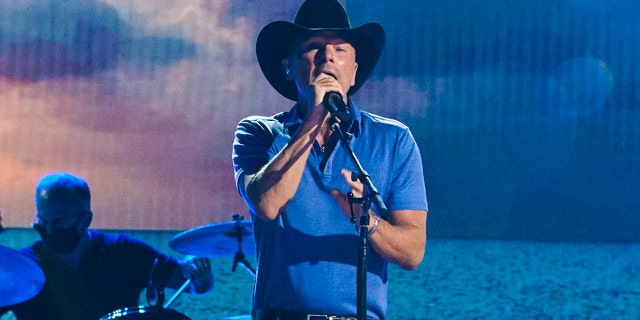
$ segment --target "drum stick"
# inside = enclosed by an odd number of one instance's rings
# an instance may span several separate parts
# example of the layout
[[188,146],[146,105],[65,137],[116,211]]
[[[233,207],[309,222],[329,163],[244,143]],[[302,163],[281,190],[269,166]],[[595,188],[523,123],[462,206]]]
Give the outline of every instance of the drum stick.
[[190,285],[191,281],[191,279],[187,279],[183,284],[168,301],[164,304],[163,308],[168,308],[186,288]]

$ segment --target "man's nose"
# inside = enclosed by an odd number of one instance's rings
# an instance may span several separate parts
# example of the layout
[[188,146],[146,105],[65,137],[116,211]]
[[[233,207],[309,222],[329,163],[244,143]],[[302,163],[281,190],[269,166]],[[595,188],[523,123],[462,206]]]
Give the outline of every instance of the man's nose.
[[324,63],[325,62],[329,61],[333,62],[334,60],[335,54],[335,50],[334,46],[333,46],[329,44],[322,46],[318,51],[318,55],[320,62]]

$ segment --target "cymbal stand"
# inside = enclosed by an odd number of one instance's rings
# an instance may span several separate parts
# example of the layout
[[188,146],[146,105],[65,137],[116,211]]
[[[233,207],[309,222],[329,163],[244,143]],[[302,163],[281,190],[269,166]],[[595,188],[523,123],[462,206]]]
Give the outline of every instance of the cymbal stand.
[[239,262],[255,279],[256,274],[255,270],[249,263],[246,259],[245,255],[242,251],[243,232],[243,228],[239,222],[243,220],[243,216],[237,214],[233,214],[232,218],[236,223],[234,228],[235,234],[238,244],[238,250],[235,254],[233,263],[232,268],[232,272],[235,272]]

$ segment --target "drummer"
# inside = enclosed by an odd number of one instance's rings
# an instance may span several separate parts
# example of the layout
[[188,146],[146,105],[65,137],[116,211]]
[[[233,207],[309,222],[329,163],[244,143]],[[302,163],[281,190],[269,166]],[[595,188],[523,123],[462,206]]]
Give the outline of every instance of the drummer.
[[203,294],[209,292],[213,286],[214,278],[209,259],[189,256],[180,261],[161,252],[147,244],[124,234],[114,235],[88,229],[93,217],[90,205],[90,191],[85,179],[66,173],[56,173],[42,177],[36,188],[35,203],[37,208],[33,226],[42,239],[21,250],[42,268],[46,281],[42,290],[33,298],[13,306],[0,309],[0,315],[12,310],[17,320],[44,319],[77,320],[97,319],[113,311],[127,307],[138,307],[141,291],[148,287],[152,269],[155,281],[153,289],[173,288],[177,290],[184,284],[189,284],[188,291],[194,294]]

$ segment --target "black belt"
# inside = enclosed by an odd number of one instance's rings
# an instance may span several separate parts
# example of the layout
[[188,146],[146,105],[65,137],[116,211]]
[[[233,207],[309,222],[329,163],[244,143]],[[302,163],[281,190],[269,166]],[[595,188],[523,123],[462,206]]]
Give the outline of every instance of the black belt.
[[255,320],[357,320],[357,316],[348,316],[328,315],[312,314],[294,313],[285,311],[275,310],[257,310]]

